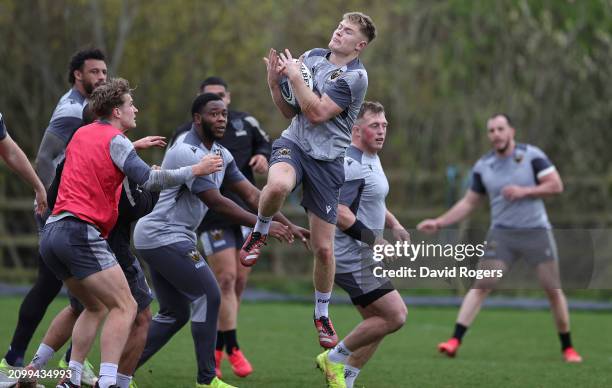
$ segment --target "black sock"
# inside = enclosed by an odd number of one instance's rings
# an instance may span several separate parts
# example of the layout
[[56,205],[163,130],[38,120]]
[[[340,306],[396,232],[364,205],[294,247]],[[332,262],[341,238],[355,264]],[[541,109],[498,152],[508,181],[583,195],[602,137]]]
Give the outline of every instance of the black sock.
[[72,347],[72,343],[71,341],[66,352],[65,356],[64,360],[65,358],[66,363],[68,363],[70,362]]
[[459,340],[459,342],[461,342],[464,335],[468,328],[468,327],[463,325],[459,323],[456,323],[454,332],[453,337]]
[[239,344],[238,346],[237,338],[236,329],[232,329],[234,330],[229,330],[224,332],[225,343],[226,345],[226,350],[227,354],[232,354],[234,348],[239,349]]
[[15,367],[21,367],[25,366],[23,364],[24,360],[25,350],[21,351],[14,350],[11,346],[7,352],[4,358],[9,365]]
[[217,340],[215,349],[218,351],[222,351],[225,345],[224,337],[224,333],[226,332],[221,331],[217,331]]
[[559,337],[561,342],[562,351],[566,350],[568,348],[572,347],[570,333],[569,331],[566,333],[559,333]]

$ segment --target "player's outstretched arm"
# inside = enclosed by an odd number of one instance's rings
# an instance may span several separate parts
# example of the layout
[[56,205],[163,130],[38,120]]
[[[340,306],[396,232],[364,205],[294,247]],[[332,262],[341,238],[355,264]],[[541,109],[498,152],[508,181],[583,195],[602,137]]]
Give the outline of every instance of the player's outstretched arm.
[[133,142],[133,147],[137,150],[147,149],[153,147],[163,148],[167,145],[166,138],[162,136],[147,136]]
[[434,219],[426,219],[420,222],[417,226],[417,230],[429,233],[433,233],[446,226],[457,223],[467,217],[484,199],[484,195],[478,194],[470,189],[469,188],[464,197],[459,201],[450,209],[440,216]]
[[124,135],[117,135],[111,140],[110,147],[110,155],[116,167],[120,169],[128,178],[147,190],[154,191],[159,191],[166,188],[178,186],[187,182],[195,177],[207,175],[220,171],[223,167],[223,160],[219,155],[211,154],[206,155],[196,164],[172,170],[156,169],[152,168],[147,164],[138,156],[132,143]]
[[267,75],[267,80],[273,101],[281,113],[285,118],[290,119],[297,114],[296,110],[287,103],[282,97],[280,89],[280,82],[282,73],[284,68],[279,61],[279,57],[275,49],[271,48],[267,58],[263,58],[266,65]]
[[8,166],[16,172],[34,188],[36,197],[37,209],[37,213],[43,214],[47,207],[47,200],[45,187],[37,175],[24,152],[21,149],[7,133],[6,137],[0,141],[0,157],[6,162]]
[[[197,194],[201,201],[210,209],[225,216],[231,221],[241,225],[252,227],[256,224],[257,218],[254,214],[247,212],[231,200],[223,196],[218,189],[210,189]],[[288,227],[278,222],[273,221],[270,228],[270,235],[282,241],[289,242],[293,242],[293,236]]]

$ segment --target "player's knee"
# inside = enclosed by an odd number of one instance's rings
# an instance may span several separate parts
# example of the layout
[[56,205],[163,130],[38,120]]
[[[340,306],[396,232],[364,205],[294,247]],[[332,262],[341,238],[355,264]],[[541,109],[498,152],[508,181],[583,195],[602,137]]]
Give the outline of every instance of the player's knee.
[[290,192],[292,188],[287,183],[280,180],[273,180],[268,182],[266,186],[266,190],[269,195],[274,198],[285,198]]
[[564,296],[564,294],[562,290],[558,288],[544,288],[545,291],[549,300],[554,301],[558,301],[563,300]]
[[386,319],[388,328],[390,333],[398,330],[403,327],[406,321],[407,315],[407,308],[403,305],[395,309]]
[[235,288],[237,278],[235,273],[227,271],[221,273],[217,275],[217,279],[219,286],[220,290],[224,293],[233,292]]
[[135,300],[131,294],[129,299],[128,297],[127,299],[124,306],[124,308],[125,314],[129,317],[131,321],[134,321],[136,317],[137,313],[138,306],[136,301]]
[[145,331],[148,327],[151,321],[152,317],[151,311],[149,307],[147,307],[142,311],[138,313],[137,314],[135,321],[135,326],[139,328],[145,327]]
[[333,265],[334,263],[333,247],[328,244],[324,245],[318,245],[313,247],[313,250],[316,260],[322,264],[327,265]]
[[148,332],[149,324],[151,320],[151,313],[148,308],[137,314],[134,324],[132,333],[135,337],[142,338],[146,338]]

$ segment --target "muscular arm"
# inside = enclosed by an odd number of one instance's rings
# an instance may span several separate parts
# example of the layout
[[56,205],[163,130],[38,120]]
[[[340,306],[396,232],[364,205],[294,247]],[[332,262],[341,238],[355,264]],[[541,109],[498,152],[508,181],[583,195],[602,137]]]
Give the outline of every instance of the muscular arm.
[[338,115],[344,110],[339,106],[326,94],[320,97],[311,90],[310,89],[303,80],[301,74],[298,73],[296,77],[295,73],[289,78],[295,95],[300,106],[302,112],[311,123],[315,124],[319,124],[329,120]]
[[44,192],[45,190],[43,184],[36,174],[26,155],[8,134],[4,139],[0,140],[0,155],[7,165],[16,172],[33,187],[36,192]]
[[539,182],[537,186],[528,188],[528,196],[538,198],[551,196],[562,193],[564,189],[563,183],[559,174],[556,170],[548,174],[538,178]]
[[110,149],[111,157],[114,163],[128,178],[136,183],[146,190],[153,191],[159,191],[166,188],[180,185],[193,177],[192,165],[173,170],[154,170],[149,166],[137,155],[131,142],[123,136],[118,135],[111,140]]
[[454,224],[466,218],[484,199],[484,195],[479,194],[471,190],[468,190],[463,198],[459,201],[450,209],[439,217],[435,219],[439,228]]
[[233,222],[242,225],[253,227],[257,221],[257,217],[253,214],[246,211],[231,200],[223,196],[218,189],[210,189],[197,194],[201,201],[210,209],[225,216]]
[[560,176],[553,166],[553,170],[545,174],[538,177],[538,184],[535,186],[519,186],[513,185],[504,187],[502,193],[508,200],[515,200],[523,198],[543,198],[556,195],[563,192],[563,184]]

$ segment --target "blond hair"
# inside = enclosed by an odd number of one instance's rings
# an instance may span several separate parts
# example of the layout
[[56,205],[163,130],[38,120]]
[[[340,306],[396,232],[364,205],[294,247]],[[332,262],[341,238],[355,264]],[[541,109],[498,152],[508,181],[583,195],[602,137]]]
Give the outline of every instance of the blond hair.
[[362,34],[366,36],[369,42],[373,41],[376,36],[376,27],[371,17],[361,12],[350,12],[343,15],[343,20],[347,20],[351,22],[360,26],[359,30]]

